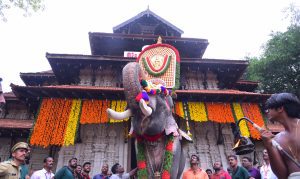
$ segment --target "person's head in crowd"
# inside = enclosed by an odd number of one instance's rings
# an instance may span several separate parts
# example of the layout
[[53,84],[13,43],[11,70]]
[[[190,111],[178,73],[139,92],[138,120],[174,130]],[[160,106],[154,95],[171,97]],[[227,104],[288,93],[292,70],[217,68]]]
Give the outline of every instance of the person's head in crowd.
[[54,161],[52,157],[48,156],[49,157],[44,158],[43,163],[45,164],[43,164],[45,169],[48,171],[52,170],[54,162]]
[[220,161],[216,161],[215,163],[214,161],[213,168],[215,171],[216,172],[220,171],[222,168],[222,163]]
[[68,166],[73,169],[76,169],[77,165],[77,158],[74,157],[69,160],[69,165]]
[[82,166],[81,165],[77,165],[75,171],[78,175],[79,174],[82,172]]
[[11,149],[11,154],[13,158],[14,161],[19,165],[24,164],[25,160],[25,158],[29,149],[28,144],[24,142],[19,142],[15,144]]
[[228,158],[228,162],[231,168],[236,168],[238,163],[237,158],[237,156],[235,155],[230,155],[226,158]]
[[263,152],[263,160],[265,161],[269,161],[269,157],[268,153],[266,149],[264,149]]
[[251,169],[252,165],[252,159],[250,157],[246,157],[246,156],[242,158],[242,166],[247,169]]
[[192,154],[190,158],[190,165],[192,166],[196,165],[197,167],[200,162],[200,159],[197,155],[193,154]]
[[300,116],[300,101],[297,97],[296,95],[289,93],[278,93],[271,95],[271,96],[266,102],[265,106],[267,115],[269,120],[274,121],[278,121],[283,118],[281,117],[286,114],[288,116],[286,117],[295,118],[299,118]]
[[89,162],[85,162],[82,167],[83,172],[87,173],[88,174],[90,172],[91,168],[91,163]]
[[115,174],[119,174],[124,173],[124,168],[118,163],[117,163],[113,165],[111,169],[112,173]]
[[210,169],[206,169],[206,172],[209,178],[210,178],[212,174],[212,170]]
[[102,174],[107,175],[109,170],[109,168],[108,164],[104,163],[102,166],[101,171]]

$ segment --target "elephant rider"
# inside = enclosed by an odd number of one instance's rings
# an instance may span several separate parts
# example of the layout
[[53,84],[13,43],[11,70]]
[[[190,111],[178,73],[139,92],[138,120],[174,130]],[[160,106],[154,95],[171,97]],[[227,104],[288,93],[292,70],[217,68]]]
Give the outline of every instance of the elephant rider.
[[11,149],[12,155],[12,160],[2,162],[1,164],[0,162],[0,179],[19,179],[21,175],[20,170],[21,169],[20,166],[24,163],[26,154],[27,154],[29,148],[27,143],[23,142],[18,142],[18,143],[14,145]]

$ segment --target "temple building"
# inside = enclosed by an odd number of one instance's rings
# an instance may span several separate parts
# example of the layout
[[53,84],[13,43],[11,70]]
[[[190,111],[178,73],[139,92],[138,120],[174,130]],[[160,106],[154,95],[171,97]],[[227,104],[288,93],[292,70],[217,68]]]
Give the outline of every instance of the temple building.
[[[192,154],[197,154],[201,160],[201,167],[205,169],[212,168],[213,161],[223,161],[224,169],[228,166],[226,156],[233,153],[234,139],[230,123],[234,123],[244,115],[252,119],[258,124],[266,126],[275,133],[283,129],[278,125],[269,123],[264,117],[262,110],[263,103],[271,95],[254,92],[259,82],[247,81],[242,78],[249,63],[245,60],[209,59],[202,58],[209,43],[207,39],[181,37],[184,31],[147,9],[134,17],[114,27],[112,33],[89,32],[91,55],[45,53],[52,70],[32,73],[19,73],[26,86],[11,84],[12,92],[4,93],[5,103],[0,114],[0,156],[3,161],[10,156],[9,148],[18,141],[28,141],[32,147],[30,166],[33,170],[42,168],[43,158],[51,154],[55,159],[56,169],[66,165],[71,157],[77,157],[79,165],[88,161],[92,163],[91,175],[99,173],[103,163],[108,163],[110,167],[118,161],[127,170],[136,166],[136,160],[133,139],[127,136],[130,128],[130,119],[119,121],[107,118],[106,108],[111,108],[120,112],[126,110],[126,104],[122,80],[122,68],[129,62],[135,62],[143,49],[150,45],[157,43],[157,39],[161,36],[163,44],[167,44],[177,49],[180,57],[180,63],[178,63],[179,84],[174,90],[176,95],[173,113],[180,128],[192,136],[193,142],[186,145],[187,158]],[[256,152],[248,155],[255,159],[259,164],[262,160],[262,152],[263,147],[258,132],[249,124],[241,121],[240,130],[242,135],[250,137],[256,146]]]

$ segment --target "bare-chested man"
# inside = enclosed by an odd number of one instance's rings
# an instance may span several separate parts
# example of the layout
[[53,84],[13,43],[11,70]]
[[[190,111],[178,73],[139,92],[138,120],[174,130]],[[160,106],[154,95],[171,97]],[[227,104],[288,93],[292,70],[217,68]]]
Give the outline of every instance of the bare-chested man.
[[299,141],[300,133],[300,118],[299,120],[300,112],[300,102],[298,98],[294,95],[289,93],[280,93],[278,94],[274,94],[267,100],[266,105],[266,112],[269,120],[279,122],[284,126],[285,130],[281,132],[275,136],[269,131],[265,130],[261,131],[262,138],[269,155],[271,167],[274,172],[278,178],[282,179],[289,178],[289,179],[296,178],[300,178],[300,168],[287,157],[287,156],[280,152],[274,147],[273,147],[271,142],[273,137],[274,137],[274,140],[278,142],[284,150],[288,152],[294,159],[300,163],[300,139]]

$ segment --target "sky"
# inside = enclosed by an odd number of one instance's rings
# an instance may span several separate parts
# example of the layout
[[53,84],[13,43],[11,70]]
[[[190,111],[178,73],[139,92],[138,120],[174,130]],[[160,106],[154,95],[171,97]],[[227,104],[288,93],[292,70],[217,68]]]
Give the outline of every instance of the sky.
[[203,58],[225,59],[236,60],[244,60],[246,56],[259,56],[263,52],[261,47],[270,39],[270,34],[277,31],[284,32],[289,24],[283,11],[293,2],[298,8],[300,3],[295,0],[184,0],[111,0],[107,1],[93,0],[44,0],[45,9],[28,17],[24,17],[20,11],[13,9],[5,11],[8,22],[0,22],[0,77],[3,78],[2,86],[5,93],[11,91],[10,84],[24,85],[19,75],[20,73],[45,71],[51,69],[46,57],[46,53],[71,54],[82,54],[91,55],[88,32],[101,32],[112,33],[112,28],[133,17],[148,8],[156,14],[174,25],[185,32],[182,37],[207,39],[209,43]]

